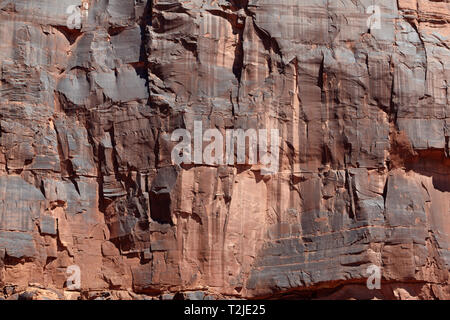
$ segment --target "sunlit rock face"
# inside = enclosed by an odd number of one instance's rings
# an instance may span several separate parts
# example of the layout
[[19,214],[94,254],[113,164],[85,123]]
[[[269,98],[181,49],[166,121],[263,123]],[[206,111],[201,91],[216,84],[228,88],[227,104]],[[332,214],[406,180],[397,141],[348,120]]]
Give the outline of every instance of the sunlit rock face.
[[[225,298],[438,299],[450,299],[450,1],[446,0],[191,0],[187,1],[103,0],[13,0],[0,3],[0,287],[5,298],[15,299],[21,294],[29,298],[74,299],[129,299],[182,297],[188,299]],[[195,121],[206,129],[216,128],[225,136],[226,129],[278,129],[280,137],[278,171],[263,175],[261,164],[174,164],[171,153],[176,143],[171,134],[180,127],[193,133]],[[381,267],[381,289],[370,290],[366,285],[369,266]],[[67,282],[79,274],[80,282]]]

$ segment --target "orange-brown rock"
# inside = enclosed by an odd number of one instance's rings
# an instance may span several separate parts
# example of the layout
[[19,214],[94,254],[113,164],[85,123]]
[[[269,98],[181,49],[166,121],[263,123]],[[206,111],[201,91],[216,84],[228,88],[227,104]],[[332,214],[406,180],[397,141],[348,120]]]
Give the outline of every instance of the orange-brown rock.
[[[0,2],[0,299],[219,299],[223,298],[450,299],[450,2],[446,0],[219,0],[152,0],[17,0]],[[203,128],[232,129],[278,129],[280,133],[279,171],[265,176],[258,165],[173,165],[171,133],[182,127],[194,131],[194,121],[202,121]],[[369,290],[366,284],[370,264],[381,267],[381,289]],[[368,23],[371,5],[380,9],[379,28]],[[79,267],[80,287],[67,282],[77,274]]]

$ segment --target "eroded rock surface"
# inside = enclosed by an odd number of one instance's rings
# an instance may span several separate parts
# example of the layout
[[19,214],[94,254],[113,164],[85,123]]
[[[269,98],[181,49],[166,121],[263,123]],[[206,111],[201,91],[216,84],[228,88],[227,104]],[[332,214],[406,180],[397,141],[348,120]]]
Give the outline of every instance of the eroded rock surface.
[[[217,0],[150,0],[13,0],[0,3],[0,284],[5,298],[14,299],[202,299],[271,297],[275,298],[450,299],[450,2],[446,0]],[[278,129],[281,137],[279,171],[272,175],[262,175],[260,165],[173,165],[171,133],[178,128],[194,129],[194,121],[202,121],[204,128]],[[373,264],[382,268],[381,290],[367,290],[367,267]],[[68,266],[80,267],[81,288],[67,288]],[[375,5],[381,10],[380,29],[368,23],[368,7]],[[72,29],[70,14],[69,5],[81,7],[80,25]]]

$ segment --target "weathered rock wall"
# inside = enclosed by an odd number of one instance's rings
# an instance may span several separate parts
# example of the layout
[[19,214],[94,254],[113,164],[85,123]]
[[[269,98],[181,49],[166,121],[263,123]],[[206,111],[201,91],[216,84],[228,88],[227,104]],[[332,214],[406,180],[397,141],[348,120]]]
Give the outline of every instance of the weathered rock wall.
[[[174,293],[186,292],[187,297],[257,297],[425,299],[450,298],[450,2],[446,0],[192,0],[188,1],[102,0],[13,0],[0,3],[0,284],[7,296],[26,290],[54,289],[53,298],[95,297],[100,294],[114,298],[170,297]],[[262,175],[260,165],[172,165],[172,132],[179,127],[193,130],[194,121],[202,121],[204,128],[278,129],[281,137],[279,171],[272,175]],[[367,267],[374,264],[382,268],[382,289],[366,289]],[[81,288],[75,291],[66,289],[67,267],[80,266]],[[82,6],[81,29],[69,28],[67,8],[74,4]],[[368,25],[367,7],[375,5],[381,9],[380,28]]]

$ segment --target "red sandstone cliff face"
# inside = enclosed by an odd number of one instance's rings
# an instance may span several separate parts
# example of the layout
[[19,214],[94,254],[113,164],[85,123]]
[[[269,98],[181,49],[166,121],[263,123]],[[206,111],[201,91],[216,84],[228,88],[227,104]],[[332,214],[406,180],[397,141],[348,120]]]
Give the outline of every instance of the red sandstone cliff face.
[[[107,297],[117,299],[170,298],[175,294],[195,299],[223,297],[437,299],[450,298],[450,2],[446,0],[232,0],[154,1],[137,0],[13,0],[0,3],[0,287],[8,299],[26,291],[28,298],[43,296],[58,299]],[[279,171],[271,176],[261,175],[261,165],[172,165],[172,132],[179,127],[193,130],[194,120],[201,121],[204,128],[253,128],[278,129],[281,137]],[[67,8],[73,4],[83,5],[81,29],[69,29]],[[367,266],[381,266],[381,290],[367,290]],[[67,288],[67,268],[75,265],[80,268],[81,288]],[[373,4],[381,9],[380,28],[368,27],[366,9]]]

